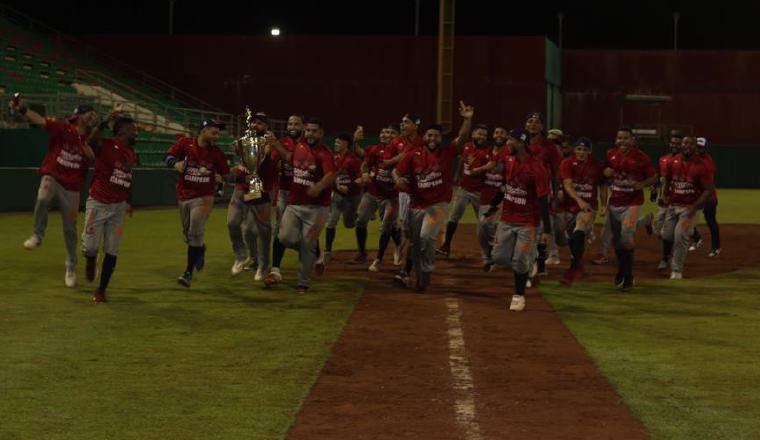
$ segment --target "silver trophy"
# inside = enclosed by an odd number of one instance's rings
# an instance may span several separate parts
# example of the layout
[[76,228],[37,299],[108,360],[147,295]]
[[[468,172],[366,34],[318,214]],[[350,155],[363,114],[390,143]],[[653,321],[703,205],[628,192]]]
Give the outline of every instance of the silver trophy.
[[242,163],[250,173],[247,177],[248,189],[243,196],[243,201],[251,203],[262,203],[267,201],[263,196],[264,194],[263,183],[258,174],[258,166],[264,153],[266,140],[263,136],[258,136],[251,130],[250,125],[253,119],[253,116],[250,109],[246,106],[245,110],[246,122],[246,129],[242,137],[237,140],[237,152]]

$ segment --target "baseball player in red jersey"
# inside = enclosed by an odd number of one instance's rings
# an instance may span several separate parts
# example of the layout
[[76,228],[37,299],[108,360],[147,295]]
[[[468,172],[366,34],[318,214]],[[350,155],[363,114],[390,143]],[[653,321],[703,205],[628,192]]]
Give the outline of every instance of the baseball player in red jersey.
[[496,125],[493,134],[493,147],[489,150],[488,161],[485,165],[471,169],[471,176],[483,175],[484,179],[480,194],[480,206],[478,216],[477,235],[484,261],[483,272],[489,272],[493,269],[492,250],[498,223],[496,216],[485,216],[490,208],[490,203],[504,183],[504,165],[503,156],[509,155],[509,149],[505,147],[508,135],[505,128]]
[[672,159],[680,152],[683,136],[677,132],[671,133],[668,153],[660,157],[658,161],[658,172],[659,178],[657,183],[652,189],[655,195],[659,194],[657,202],[658,206],[654,220],[654,232],[657,237],[662,239],[662,258],[659,263],[657,270],[666,270],[670,267],[669,262],[672,255],[673,241],[664,240],[662,237],[662,230],[668,210],[666,200],[663,196],[666,179],[665,175]]
[[472,131],[472,141],[465,144],[463,148],[462,159],[462,176],[452,211],[446,228],[444,244],[436,251],[440,254],[448,256],[450,252],[450,247],[459,222],[464,214],[468,204],[473,207],[474,215],[479,216],[480,204],[480,192],[483,186],[484,178],[484,173],[473,174],[471,170],[484,166],[488,161],[490,150],[487,145],[488,135],[488,126],[480,124],[474,127]]
[[560,165],[560,176],[562,180],[564,189],[564,198],[557,216],[559,225],[563,228],[563,232],[569,236],[567,240],[572,256],[570,268],[564,275],[560,282],[566,285],[571,285],[575,279],[582,275],[583,267],[583,260],[586,238],[592,231],[597,209],[603,216],[606,212],[607,194],[607,185],[604,177],[602,164],[591,157],[592,147],[592,141],[585,137],[580,137],[575,142],[575,155],[564,159]]
[[[282,278],[280,271],[280,267],[285,249],[281,244],[278,237],[278,233],[283,215],[286,208],[291,186],[293,179],[293,170],[291,162],[282,157],[278,150],[274,149],[272,152],[272,159],[279,164],[279,174],[277,198],[276,213],[276,218],[272,249],[273,249],[272,266],[270,274],[272,278],[279,282]],[[280,144],[284,147],[286,151],[291,152],[295,150],[295,146],[303,140],[304,121],[304,117],[300,115],[295,114],[290,116],[287,121],[287,134],[279,139]]]
[[[713,188],[711,195],[704,204],[703,215],[711,233],[711,250],[708,257],[716,257],[721,253],[720,236],[720,229],[716,218],[718,201],[717,196],[717,191]],[[714,176],[716,169],[714,160],[707,151],[707,139],[703,137],[696,137],[697,151],[696,153],[705,163],[711,170]],[[689,251],[695,250],[701,245],[702,239],[695,225]]]
[[[300,256],[299,280],[296,289],[297,293],[306,293],[310,285],[310,276],[317,257],[317,240],[328,215],[332,187],[336,177],[333,156],[321,141],[324,133],[322,121],[313,117],[306,122],[303,141],[298,143],[292,152],[288,150],[272,136],[268,141],[277,149],[283,160],[289,161],[293,168],[293,179],[287,204],[279,230],[279,240],[283,246],[299,250]],[[282,279],[270,273],[264,281],[267,286],[275,284]]]
[[400,240],[400,230],[395,227],[398,214],[398,194],[394,186],[392,175],[393,165],[389,162],[399,153],[391,142],[396,132],[393,126],[389,124],[381,130],[379,135],[380,143],[367,148],[365,158],[362,164],[362,183],[367,186],[358,208],[357,229],[362,228],[366,231],[369,222],[375,212],[382,208],[382,225],[377,256],[368,269],[373,272],[379,272],[381,267],[384,254],[392,237],[396,241],[397,251]]
[[[558,216],[562,210],[561,205],[566,202],[561,180],[560,178],[560,187],[556,192],[557,199],[555,203],[550,204],[550,218],[552,222],[552,228],[553,232],[552,237],[547,249],[547,257],[545,261],[546,265],[560,265],[559,252],[559,247],[567,244],[565,234],[564,226]],[[566,135],[559,128],[554,128],[547,131],[547,140],[554,142],[557,146],[561,164],[561,161],[568,157],[574,156],[574,140],[572,136]]]
[[203,120],[197,137],[181,137],[168,151],[165,160],[167,167],[174,169],[179,173],[177,184],[177,197],[185,242],[188,244],[187,255],[187,263],[185,271],[178,279],[178,283],[189,288],[194,268],[200,272],[204,265],[205,245],[204,240],[205,224],[214,205],[215,179],[217,173],[225,180],[229,177],[230,171],[226,156],[216,143],[226,124],[213,120]]
[[[529,149],[532,155],[543,163],[547,171],[550,187],[550,193],[549,202],[556,205],[558,200],[556,196],[561,187],[559,176],[560,153],[556,143],[544,136],[544,124],[543,115],[538,112],[531,112],[526,116],[525,130],[527,130],[531,137],[529,145]],[[538,275],[547,275],[546,264],[546,253],[547,245],[540,242],[537,242],[538,252],[536,260]]]
[[106,290],[115,267],[123,233],[124,216],[131,213],[132,170],[137,164],[137,157],[134,148],[137,137],[137,127],[133,119],[113,114],[107,120],[113,120],[113,138],[102,139],[101,135],[102,125],[95,129],[88,138],[88,143],[95,152],[94,174],[86,204],[85,225],[82,237],[82,247],[86,262],[86,277],[88,281],[94,281],[97,256],[102,239],[104,252],[99,285],[94,294],[93,299],[97,304],[106,302]]
[[[422,121],[421,117],[415,113],[407,113],[401,118],[400,129],[401,135],[392,139],[391,144],[394,149],[398,151],[397,156],[386,162],[388,166],[395,166],[410,151],[423,145],[423,141],[419,133],[421,127]],[[395,278],[398,281],[403,283],[409,279],[407,274],[412,270],[413,262],[409,255],[409,246],[410,242],[409,229],[409,222],[410,218],[409,211],[410,198],[409,193],[403,189],[399,189],[398,195],[399,211],[399,221],[402,233],[401,253],[406,258],[404,267]]]
[[490,203],[490,208],[484,215],[488,217],[497,213],[499,204],[503,202],[501,220],[498,226],[492,256],[494,264],[513,268],[515,282],[515,292],[509,304],[509,311],[523,311],[526,304],[524,296],[530,269],[536,258],[536,239],[538,227],[541,223],[543,232],[541,240],[544,244],[551,240],[551,231],[548,206],[549,182],[547,172],[540,159],[533,156],[528,148],[530,134],[521,127],[510,131],[507,144],[511,154],[502,154],[504,187],[498,191]]
[[711,196],[714,190],[713,171],[710,165],[696,155],[696,138],[691,136],[683,137],[683,142],[680,153],[675,155],[666,167],[664,175],[665,180],[664,191],[664,196],[669,203],[668,211],[662,231],[663,240],[674,242],[670,279],[682,279],[683,268],[688,249],[689,240],[693,232],[697,213]]
[[[434,124],[426,129],[423,140],[425,146],[416,148],[406,154],[393,171],[394,180],[398,188],[409,190],[411,213],[410,211],[409,228],[411,243],[410,259],[414,262],[415,271],[417,275],[416,290],[425,291],[431,282],[435,256],[435,243],[446,218],[453,191],[454,161],[462,152],[463,147],[469,138],[474,109],[460,101],[460,114],[463,119],[457,138],[446,146],[442,146],[442,129],[440,125]],[[407,275],[406,279],[396,279],[402,284],[408,287],[410,283]]]
[[640,208],[644,201],[643,189],[655,183],[657,179],[657,174],[648,156],[635,146],[635,140],[632,130],[626,126],[617,130],[616,147],[607,151],[604,173],[605,177],[612,179],[612,186],[611,195],[608,205],[609,214],[607,220],[610,224],[613,237],[613,243],[618,261],[618,271],[615,278],[615,285],[627,291],[633,288],[634,284],[633,270],[634,260],[634,236]]
[[42,242],[47,225],[48,211],[55,197],[61,213],[67,256],[64,281],[67,288],[76,286],[77,240],[77,219],[81,189],[84,185],[90,161],[95,156],[85,141],[86,137],[95,123],[97,115],[91,105],[81,105],[76,108],[68,121],[59,121],[47,119],[36,112],[27,108],[24,102],[18,99],[13,99],[8,105],[14,112],[24,115],[31,124],[45,128],[48,135],[47,154],[37,173],[42,176],[34,209],[34,232],[24,243],[24,247],[30,250],[38,247]]
[[[332,247],[336,234],[336,226],[342,215],[344,227],[350,229],[356,226],[357,211],[362,195],[357,181],[361,176],[361,160],[349,150],[353,140],[351,135],[347,133],[339,133],[335,140],[334,161],[336,177],[332,192],[330,209],[326,229],[325,259],[329,261],[332,255]],[[365,246],[366,245],[367,229],[356,227],[357,246],[359,252],[353,261],[358,263],[365,263],[367,256]]]
[[[269,257],[272,232],[272,203],[274,199],[274,186],[277,173],[275,162],[270,156],[271,147],[267,145],[259,158],[257,173],[263,184],[263,193],[260,199],[247,202],[243,200],[244,193],[248,191],[248,181],[250,174],[242,164],[234,169],[236,186],[229,204],[227,222],[231,240],[236,257],[236,261],[232,268],[233,275],[242,271],[245,264],[245,256],[246,248],[240,228],[242,222],[246,220],[247,240],[255,242],[256,246],[254,256],[258,266],[254,277],[255,281],[261,281],[269,272]],[[272,134],[268,130],[268,116],[262,112],[258,112],[253,115],[250,128],[256,137],[263,137]],[[234,147],[238,152],[237,142]]]

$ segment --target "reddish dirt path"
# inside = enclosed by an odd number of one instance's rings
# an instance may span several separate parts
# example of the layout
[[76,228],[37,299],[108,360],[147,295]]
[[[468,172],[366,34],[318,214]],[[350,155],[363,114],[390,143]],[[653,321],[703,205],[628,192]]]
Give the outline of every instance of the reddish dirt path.
[[[512,283],[511,274],[502,270],[487,274],[482,273],[472,225],[460,225],[453,248],[462,258],[437,261],[432,289],[424,295],[398,289],[390,281],[395,269],[387,263],[382,274],[370,274],[365,267],[345,264],[353,255],[340,253],[327,272],[370,277],[368,288],[349,321],[321,375],[305,402],[288,439],[378,439],[549,438],[556,439],[647,438],[646,430],[632,415],[569,331],[535,289],[529,292],[526,312],[508,313],[505,306]],[[446,298],[454,298],[461,314],[461,327],[474,388],[468,392],[474,399],[476,435],[467,435],[466,428],[457,423],[455,405],[463,391],[454,389],[450,365]],[[750,236],[760,238],[760,227],[723,227],[724,254],[716,260],[707,257],[708,245],[688,256],[686,277],[736,270],[740,266],[760,265],[760,252],[739,256],[729,254]],[[640,279],[663,276],[656,272],[659,242],[642,234],[638,238],[636,277]],[[610,282],[615,266],[588,266],[588,279]],[[555,268],[551,277],[558,277],[562,270]],[[563,264],[568,253],[562,249]]]

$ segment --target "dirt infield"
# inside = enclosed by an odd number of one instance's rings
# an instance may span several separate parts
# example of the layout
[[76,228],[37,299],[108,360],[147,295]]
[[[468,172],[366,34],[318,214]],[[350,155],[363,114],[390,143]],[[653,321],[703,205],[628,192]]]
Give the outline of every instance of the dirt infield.
[[[395,269],[388,263],[381,274],[370,274],[365,267],[343,264],[353,256],[347,253],[338,255],[329,272],[371,277],[368,288],[349,321],[321,375],[305,402],[288,439],[482,439],[521,438],[530,439],[647,438],[646,430],[632,415],[549,305],[533,289],[528,292],[528,307],[524,313],[507,313],[506,298],[511,295],[512,275],[502,270],[486,274],[480,271],[480,257],[474,239],[474,225],[460,225],[453,248],[460,258],[437,261],[432,289],[422,295],[396,288],[390,281]],[[760,251],[736,252],[760,237],[760,226],[723,226],[723,254],[717,259],[708,258],[709,244],[689,255],[684,276],[691,277],[730,271],[742,266],[760,265]],[[656,271],[660,243],[641,232],[638,239],[636,276],[640,279],[666,276]],[[611,282],[615,267],[587,265],[587,279]],[[563,265],[553,267],[551,277],[559,277],[566,266],[568,252],[562,249]],[[710,234],[702,227],[706,239]]]

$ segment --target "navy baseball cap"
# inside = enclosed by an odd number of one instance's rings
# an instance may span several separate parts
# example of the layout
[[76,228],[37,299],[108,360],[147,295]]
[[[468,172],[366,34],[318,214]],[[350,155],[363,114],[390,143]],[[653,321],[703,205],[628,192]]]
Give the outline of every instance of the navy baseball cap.
[[220,130],[224,130],[226,128],[226,124],[223,122],[218,120],[212,119],[207,119],[201,122],[200,130],[202,130],[208,127],[216,127],[220,129]]
[[253,120],[257,120],[257,119],[263,122],[268,124],[268,115],[264,112],[257,112],[252,116]]
[[533,118],[537,118],[538,119],[542,122],[544,121],[543,115],[539,112],[529,112],[526,117],[526,121],[529,119]]
[[72,115],[68,118],[70,122],[75,120],[81,115],[95,110],[93,106],[88,104],[81,104],[75,108],[72,114]]
[[592,150],[592,140],[587,137],[580,137],[575,141],[574,146],[580,146],[588,148],[590,150]]
[[526,143],[528,142],[530,138],[530,134],[524,129],[520,128],[514,128],[516,129],[512,129],[509,133],[509,137]]
[[406,113],[403,117],[410,119],[415,125],[420,126],[422,123],[422,119],[420,115],[416,113]]

